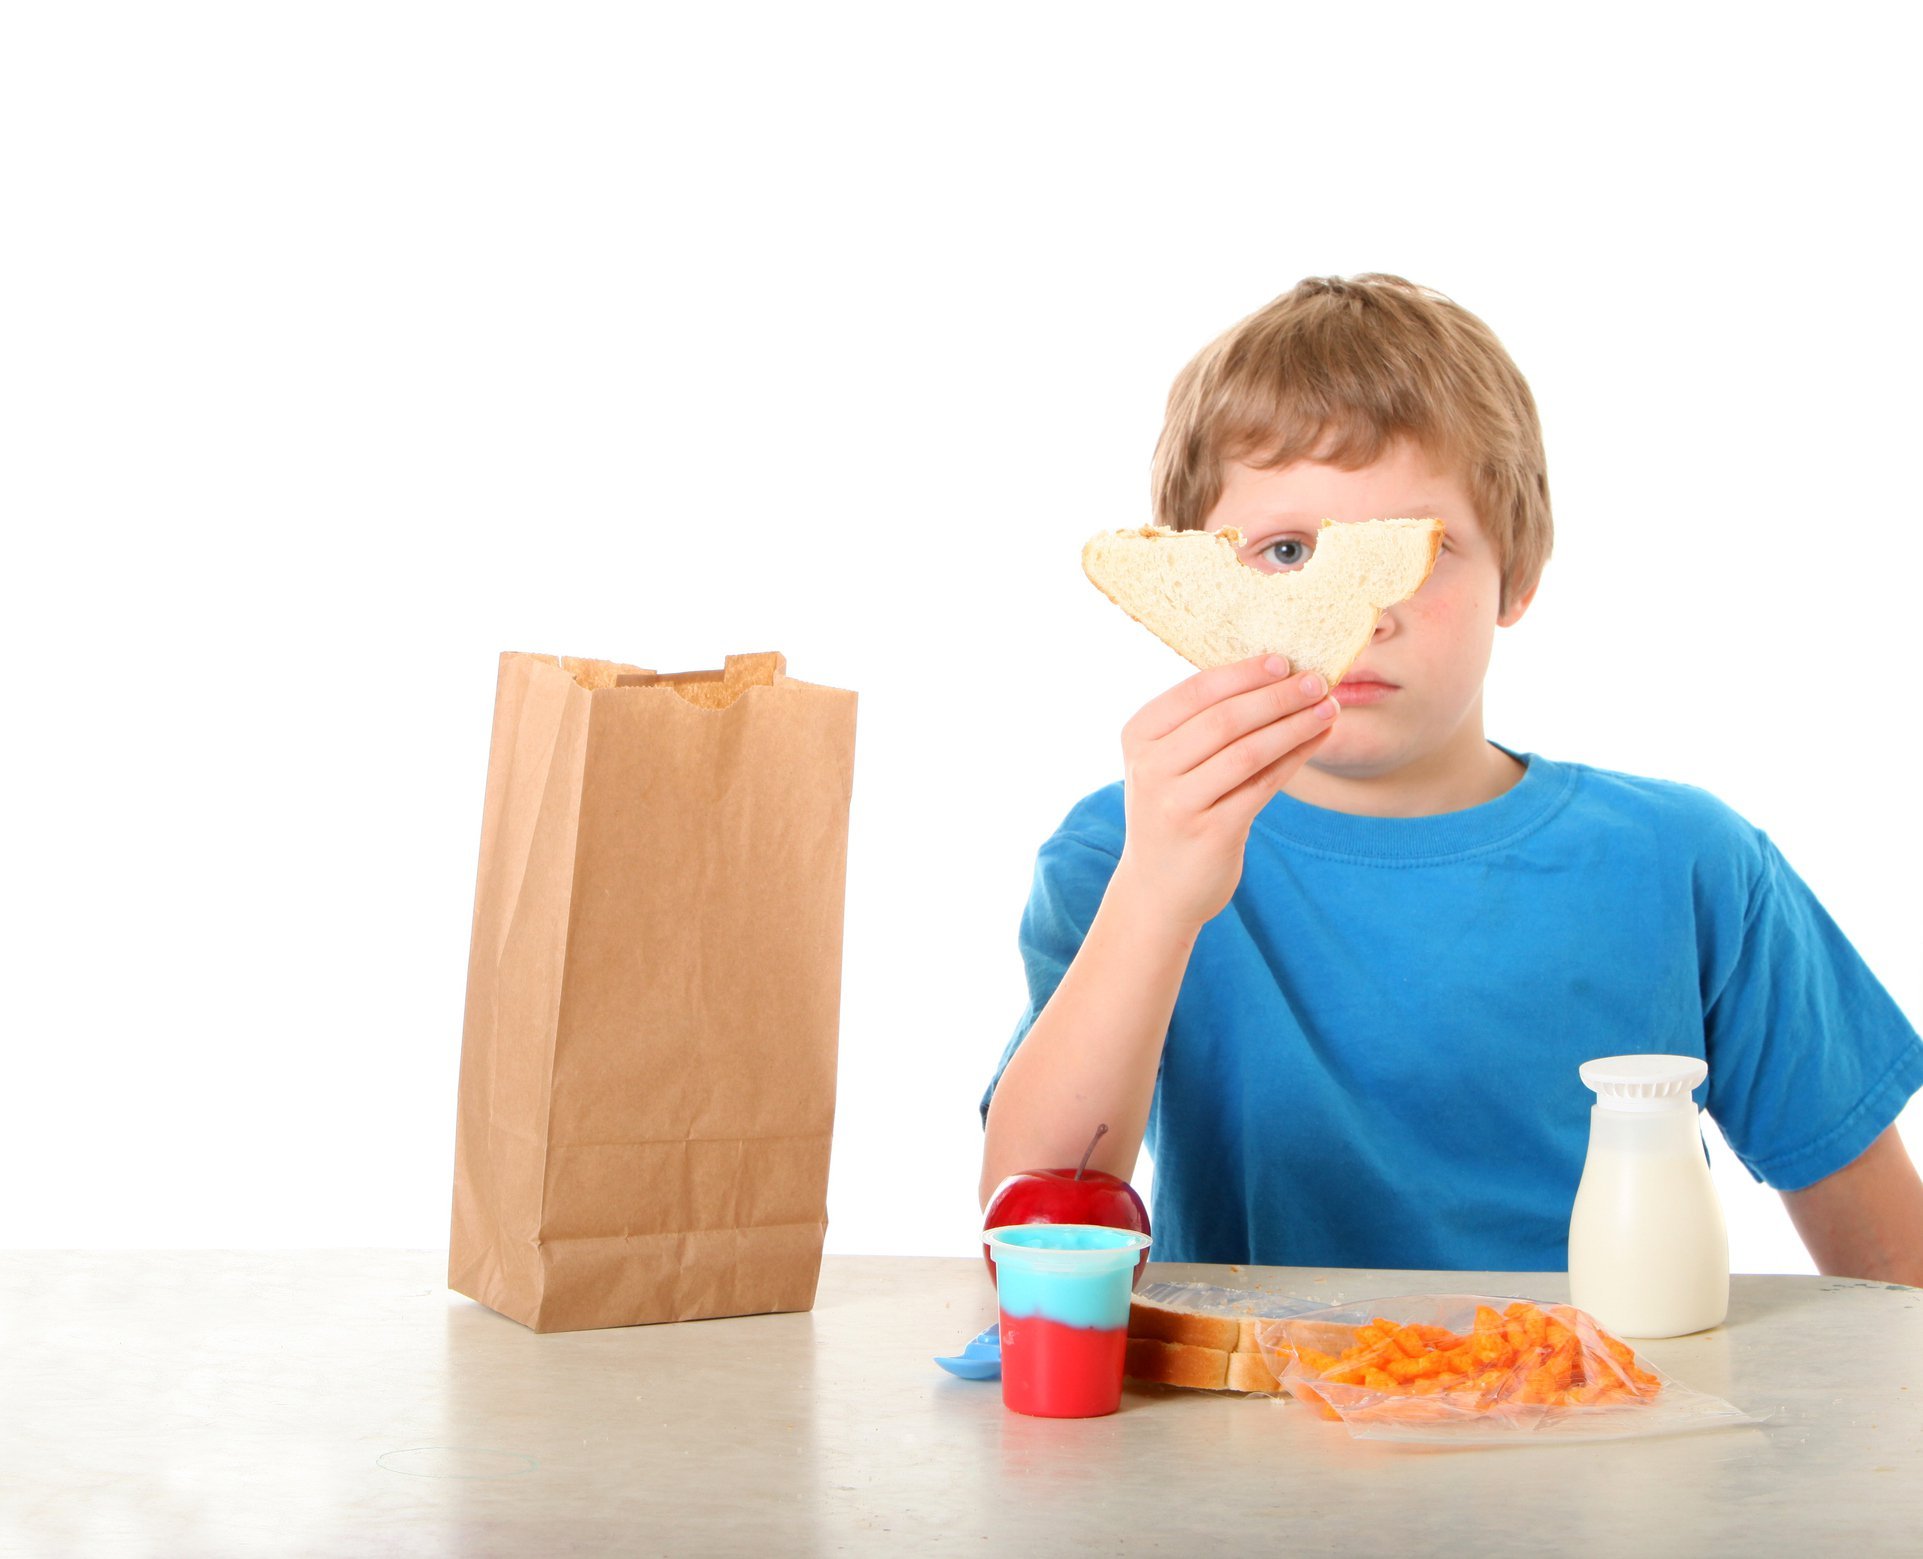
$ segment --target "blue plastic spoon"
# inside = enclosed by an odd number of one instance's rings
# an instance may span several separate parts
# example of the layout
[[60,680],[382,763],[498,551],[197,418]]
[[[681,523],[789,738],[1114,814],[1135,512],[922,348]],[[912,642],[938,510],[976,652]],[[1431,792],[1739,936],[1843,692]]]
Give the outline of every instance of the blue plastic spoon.
[[967,1343],[959,1356],[936,1356],[935,1362],[950,1373],[961,1378],[979,1380],[998,1379],[1001,1372],[999,1329],[998,1324],[989,1327]]

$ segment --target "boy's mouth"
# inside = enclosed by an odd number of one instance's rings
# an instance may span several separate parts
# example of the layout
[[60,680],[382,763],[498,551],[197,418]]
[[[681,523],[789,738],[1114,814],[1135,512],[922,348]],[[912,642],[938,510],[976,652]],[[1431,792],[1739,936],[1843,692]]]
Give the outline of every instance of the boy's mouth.
[[1398,690],[1395,686],[1365,675],[1346,679],[1337,684],[1332,694],[1340,707],[1346,708],[1379,703]]

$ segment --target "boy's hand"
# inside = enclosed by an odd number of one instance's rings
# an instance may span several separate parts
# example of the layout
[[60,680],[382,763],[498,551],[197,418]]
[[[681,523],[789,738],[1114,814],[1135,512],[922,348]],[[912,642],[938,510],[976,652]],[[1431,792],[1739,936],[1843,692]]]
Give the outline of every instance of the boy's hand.
[[1151,701],[1128,722],[1122,733],[1125,773],[1125,842],[1115,879],[1158,915],[1173,917],[1186,935],[1196,931],[1227,904],[1241,876],[1247,836],[1255,814],[1288,782],[1329,733],[1339,708],[1316,673],[1293,676],[1281,656],[1258,657],[1198,673]]

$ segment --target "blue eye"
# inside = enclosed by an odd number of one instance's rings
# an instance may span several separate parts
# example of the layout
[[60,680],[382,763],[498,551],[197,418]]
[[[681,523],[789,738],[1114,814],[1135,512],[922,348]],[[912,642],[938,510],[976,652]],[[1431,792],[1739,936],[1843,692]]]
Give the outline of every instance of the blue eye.
[[1289,570],[1300,568],[1308,561],[1312,551],[1311,545],[1305,540],[1295,537],[1285,537],[1267,545],[1262,553],[1280,569]]

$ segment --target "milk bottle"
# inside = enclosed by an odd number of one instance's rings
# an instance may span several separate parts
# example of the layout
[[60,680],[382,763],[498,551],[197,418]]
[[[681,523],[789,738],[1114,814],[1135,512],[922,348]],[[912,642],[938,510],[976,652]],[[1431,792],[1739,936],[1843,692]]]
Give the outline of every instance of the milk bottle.
[[1704,1059],[1669,1055],[1628,1055],[1591,1060],[1578,1068],[1582,1081],[1596,1093],[1588,1152],[1571,1215],[1568,1262],[1572,1302],[1609,1330],[1628,1338],[1659,1338],[1700,1331],[1722,1323],[1728,1304],[1728,1246],[1723,1216],[1705,1158],[1692,1091],[1707,1076]]

